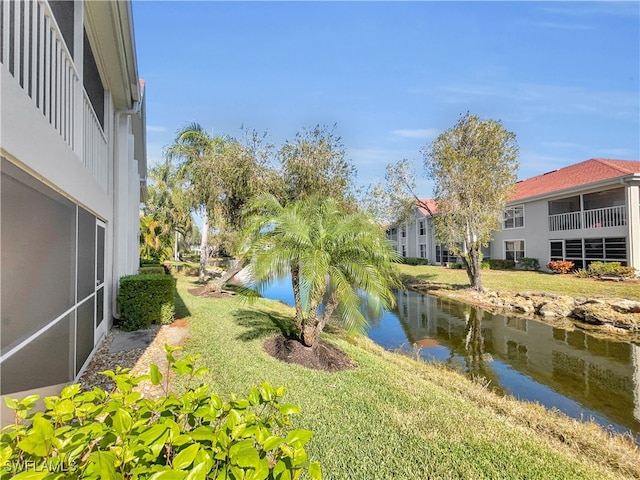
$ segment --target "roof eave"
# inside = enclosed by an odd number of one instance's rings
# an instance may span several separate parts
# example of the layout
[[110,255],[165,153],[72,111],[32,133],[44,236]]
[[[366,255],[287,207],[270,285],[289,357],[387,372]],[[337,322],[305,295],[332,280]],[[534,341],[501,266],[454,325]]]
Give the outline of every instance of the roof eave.
[[558,197],[562,197],[573,194],[576,194],[588,189],[595,189],[620,184],[640,182],[640,173],[633,173],[622,176],[591,183],[545,193],[528,197],[524,197],[516,200],[509,200],[507,203],[508,206],[514,205]]

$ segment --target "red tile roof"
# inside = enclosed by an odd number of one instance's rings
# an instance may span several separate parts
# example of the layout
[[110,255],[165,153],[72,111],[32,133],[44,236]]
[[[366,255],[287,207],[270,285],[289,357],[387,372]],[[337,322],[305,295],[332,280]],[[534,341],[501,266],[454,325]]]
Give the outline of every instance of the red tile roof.
[[635,173],[640,174],[640,161],[601,159],[591,159],[586,161],[572,165],[518,182],[514,195],[510,198],[510,202],[546,194],[571,188],[626,176]]
[[437,206],[434,200],[426,198],[422,198],[418,200],[423,203],[421,204],[418,204],[418,208],[421,213],[426,216],[430,215],[429,211],[422,205],[423,204],[427,204],[426,205],[431,211],[431,213],[436,213],[437,211]]

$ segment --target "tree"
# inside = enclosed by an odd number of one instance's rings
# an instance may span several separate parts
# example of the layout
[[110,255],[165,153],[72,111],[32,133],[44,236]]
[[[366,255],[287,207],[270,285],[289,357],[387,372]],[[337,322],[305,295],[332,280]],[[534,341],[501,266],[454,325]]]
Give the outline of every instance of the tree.
[[438,211],[434,218],[437,239],[447,246],[451,252],[461,257],[472,288],[479,291],[483,291],[481,279],[481,247],[488,245],[493,231],[498,229],[506,203],[513,190],[517,178],[518,152],[515,134],[506,130],[499,121],[489,120],[484,121],[468,113],[461,117],[455,126],[443,133],[429,146],[423,150],[426,170],[435,183],[434,198]]
[[208,247],[209,217],[214,193],[210,187],[209,174],[213,152],[221,148],[224,141],[223,137],[211,137],[198,123],[190,123],[177,132],[173,143],[167,148],[165,155],[168,160],[175,160],[179,161],[178,176],[187,183],[187,190],[188,202],[193,209],[202,212],[203,223],[200,250],[199,282],[204,282],[208,255]]
[[265,282],[291,274],[296,310],[295,321],[302,343],[310,347],[316,344],[322,331],[332,314],[337,311],[346,330],[352,333],[363,331],[368,323],[361,310],[365,305],[376,311],[394,304],[395,298],[389,287],[398,284],[393,262],[397,259],[397,253],[392,250],[378,224],[361,212],[348,212],[339,202],[332,198],[313,196],[283,205],[272,195],[262,195],[251,204],[251,215],[246,232],[248,242],[247,253],[254,278],[259,282]]
[[167,161],[149,169],[148,176],[150,183],[147,189],[147,197],[144,208],[146,215],[152,215],[157,219],[169,225],[173,232],[174,260],[179,261],[179,242],[181,235],[184,239],[191,230],[193,226],[190,205],[183,189],[183,183],[179,177],[176,167],[171,163]]
[[385,184],[378,183],[366,190],[359,200],[360,207],[376,218],[381,225],[389,225],[403,223],[413,216],[416,207],[420,207],[433,216],[432,204],[424,199],[419,197],[416,192],[416,175],[412,162],[404,158],[395,164],[386,166]]
[[332,130],[318,125],[312,129],[297,133],[294,140],[286,141],[280,149],[278,155],[281,166],[279,184],[273,187],[272,192],[284,204],[315,195],[321,195],[334,198],[344,203],[353,203],[352,192],[355,173],[355,168],[345,157],[345,153],[341,138],[334,133],[335,125]]
[[168,224],[157,219],[152,215],[148,215],[140,218],[140,241],[139,250],[141,258],[156,260],[162,262],[171,256],[171,245],[170,228]]

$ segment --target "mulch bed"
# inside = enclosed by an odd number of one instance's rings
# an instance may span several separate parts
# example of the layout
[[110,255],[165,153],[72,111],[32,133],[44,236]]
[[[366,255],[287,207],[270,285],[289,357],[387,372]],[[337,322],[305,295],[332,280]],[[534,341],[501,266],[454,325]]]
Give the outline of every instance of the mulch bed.
[[329,372],[334,372],[352,369],[357,366],[343,351],[331,344],[321,341],[312,347],[308,347],[304,345],[296,339],[284,337],[283,335],[277,335],[266,340],[263,344],[265,351],[275,358],[288,363],[293,363],[301,365],[307,368]]

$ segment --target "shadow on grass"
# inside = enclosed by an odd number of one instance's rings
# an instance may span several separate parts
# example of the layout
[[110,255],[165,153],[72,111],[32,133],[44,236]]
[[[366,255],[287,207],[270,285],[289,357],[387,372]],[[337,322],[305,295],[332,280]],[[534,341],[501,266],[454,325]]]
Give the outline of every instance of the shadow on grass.
[[251,341],[260,338],[265,338],[279,333],[288,338],[294,333],[295,327],[291,318],[286,316],[275,313],[249,309],[239,309],[233,313],[238,325],[248,329],[236,338],[239,340],[246,341]]
[[181,319],[187,317],[191,315],[191,313],[184,302],[180,294],[176,289],[174,294],[175,314],[175,319]]

